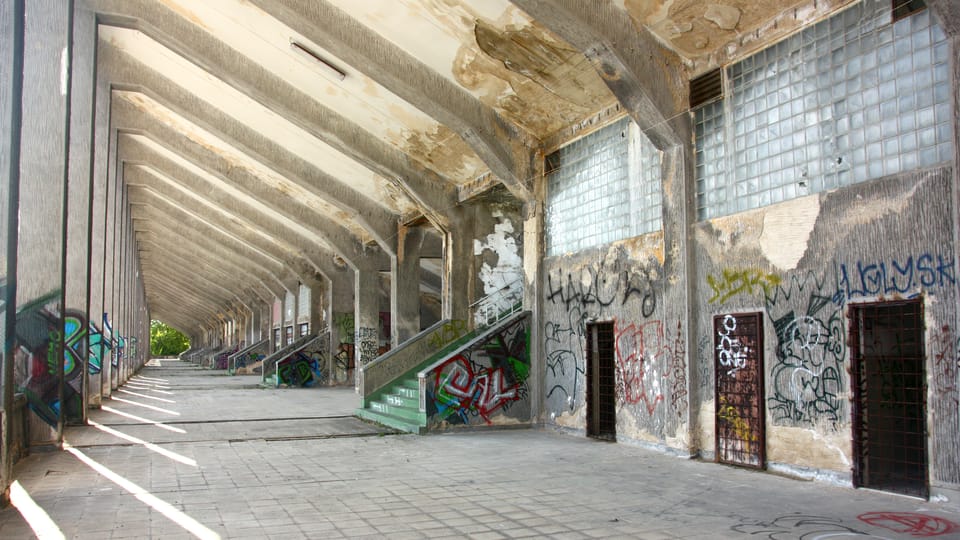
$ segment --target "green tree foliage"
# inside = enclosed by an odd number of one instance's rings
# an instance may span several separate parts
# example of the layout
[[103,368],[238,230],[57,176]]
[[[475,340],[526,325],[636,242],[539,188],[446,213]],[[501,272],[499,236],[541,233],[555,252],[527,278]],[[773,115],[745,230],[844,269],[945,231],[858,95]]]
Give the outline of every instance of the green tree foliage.
[[189,338],[179,331],[158,320],[151,320],[150,335],[150,350],[152,356],[170,356],[177,355],[189,348],[190,344]]

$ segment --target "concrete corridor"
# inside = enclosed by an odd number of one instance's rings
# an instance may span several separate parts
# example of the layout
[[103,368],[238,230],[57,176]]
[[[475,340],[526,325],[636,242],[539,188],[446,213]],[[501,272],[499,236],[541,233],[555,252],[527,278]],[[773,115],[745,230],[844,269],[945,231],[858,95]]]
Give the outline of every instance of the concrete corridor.
[[[960,514],[945,505],[883,493],[837,487],[659,454],[634,446],[596,442],[580,437],[542,430],[473,431],[426,436],[402,435],[357,420],[351,414],[358,400],[352,389],[329,388],[292,390],[260,389],[255,377],[230,377],[177,361],[153,361],[91,416],[91,425],[66,430],[67,450],[33,454],[16,465],[19,484],[65,538],[502,538],[830,538],[850,536],[873,538],[960,538]],[[18,510],[27,506],[14,488],[16,506],[0,510],[0,538],[31,538],[31,527]]]

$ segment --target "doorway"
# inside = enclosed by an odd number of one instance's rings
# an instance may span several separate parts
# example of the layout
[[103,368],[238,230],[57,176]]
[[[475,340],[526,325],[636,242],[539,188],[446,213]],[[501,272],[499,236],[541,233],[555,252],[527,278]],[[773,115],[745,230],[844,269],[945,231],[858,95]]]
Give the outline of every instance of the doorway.
[[587,433],[588,437],[611,441],[616,441],[616,387],[614,337],[614,322],[587,323],[587,368],[586,373]]
[[918,300],[851,306],[850,311],[851,352],[854,400],[853,422],[854,448],[854,482],[857,486],[928,498],[926,431],[926,384],[922,303]]
[[715,436],[717,461],[728,464],[761,469],[765,467],[765,419],[762,350],[762,317],[760,313],[721,314],[714,317],[715,361]]

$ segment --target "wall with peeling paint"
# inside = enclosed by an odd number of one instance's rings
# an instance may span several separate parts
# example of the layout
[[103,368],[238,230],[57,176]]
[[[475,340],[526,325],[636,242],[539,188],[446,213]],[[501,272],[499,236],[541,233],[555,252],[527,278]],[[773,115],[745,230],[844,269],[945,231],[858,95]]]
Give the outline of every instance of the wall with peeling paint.
[[[951,333],[956,320],[954,253],[950,188],[951,168],[891,177],[697,224],[695,228],[696,252],[695,305],[698,310],[695,333],[705,339],[691,372],[701,374],[700,431],[703,455],[711,455],[714,401],[712,381],[714,375],[713,317],[729,313],[761,312],[764,326],[762,359],[765,376],[766,449],[770,466],[811,470],[849,481],[853,458],[848,314],[854,304],[922,297],[926,339],[932,481],[958,483],[957,461],[960,443],[955,437],[957,418],[955,367],[956,347]],[[946,353],[951,362],[936,360]]]

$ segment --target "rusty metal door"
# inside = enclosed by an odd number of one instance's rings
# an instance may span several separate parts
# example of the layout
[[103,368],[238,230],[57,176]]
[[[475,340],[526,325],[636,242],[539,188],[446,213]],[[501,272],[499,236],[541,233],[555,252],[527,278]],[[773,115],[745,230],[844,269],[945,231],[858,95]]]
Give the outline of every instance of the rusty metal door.
[[715,436],[717,461],[742,466],[761,469],[765,467],[765,420],[762,351],[762,315],[757,313],[719,315],[714,317],[716,400]]
[[926,498],[928,494],[928,473],[926,435],[926,380],[923,315],[920,300],[852,306],[850,312],[851,354],[853,373],[854,409],[854,485]]
[[594,438],[614,441],[616,437],[616,384],[614,338],[614,324],[610,322],[587,324],[587,388],[586,392],[587,412],[587,435]]

